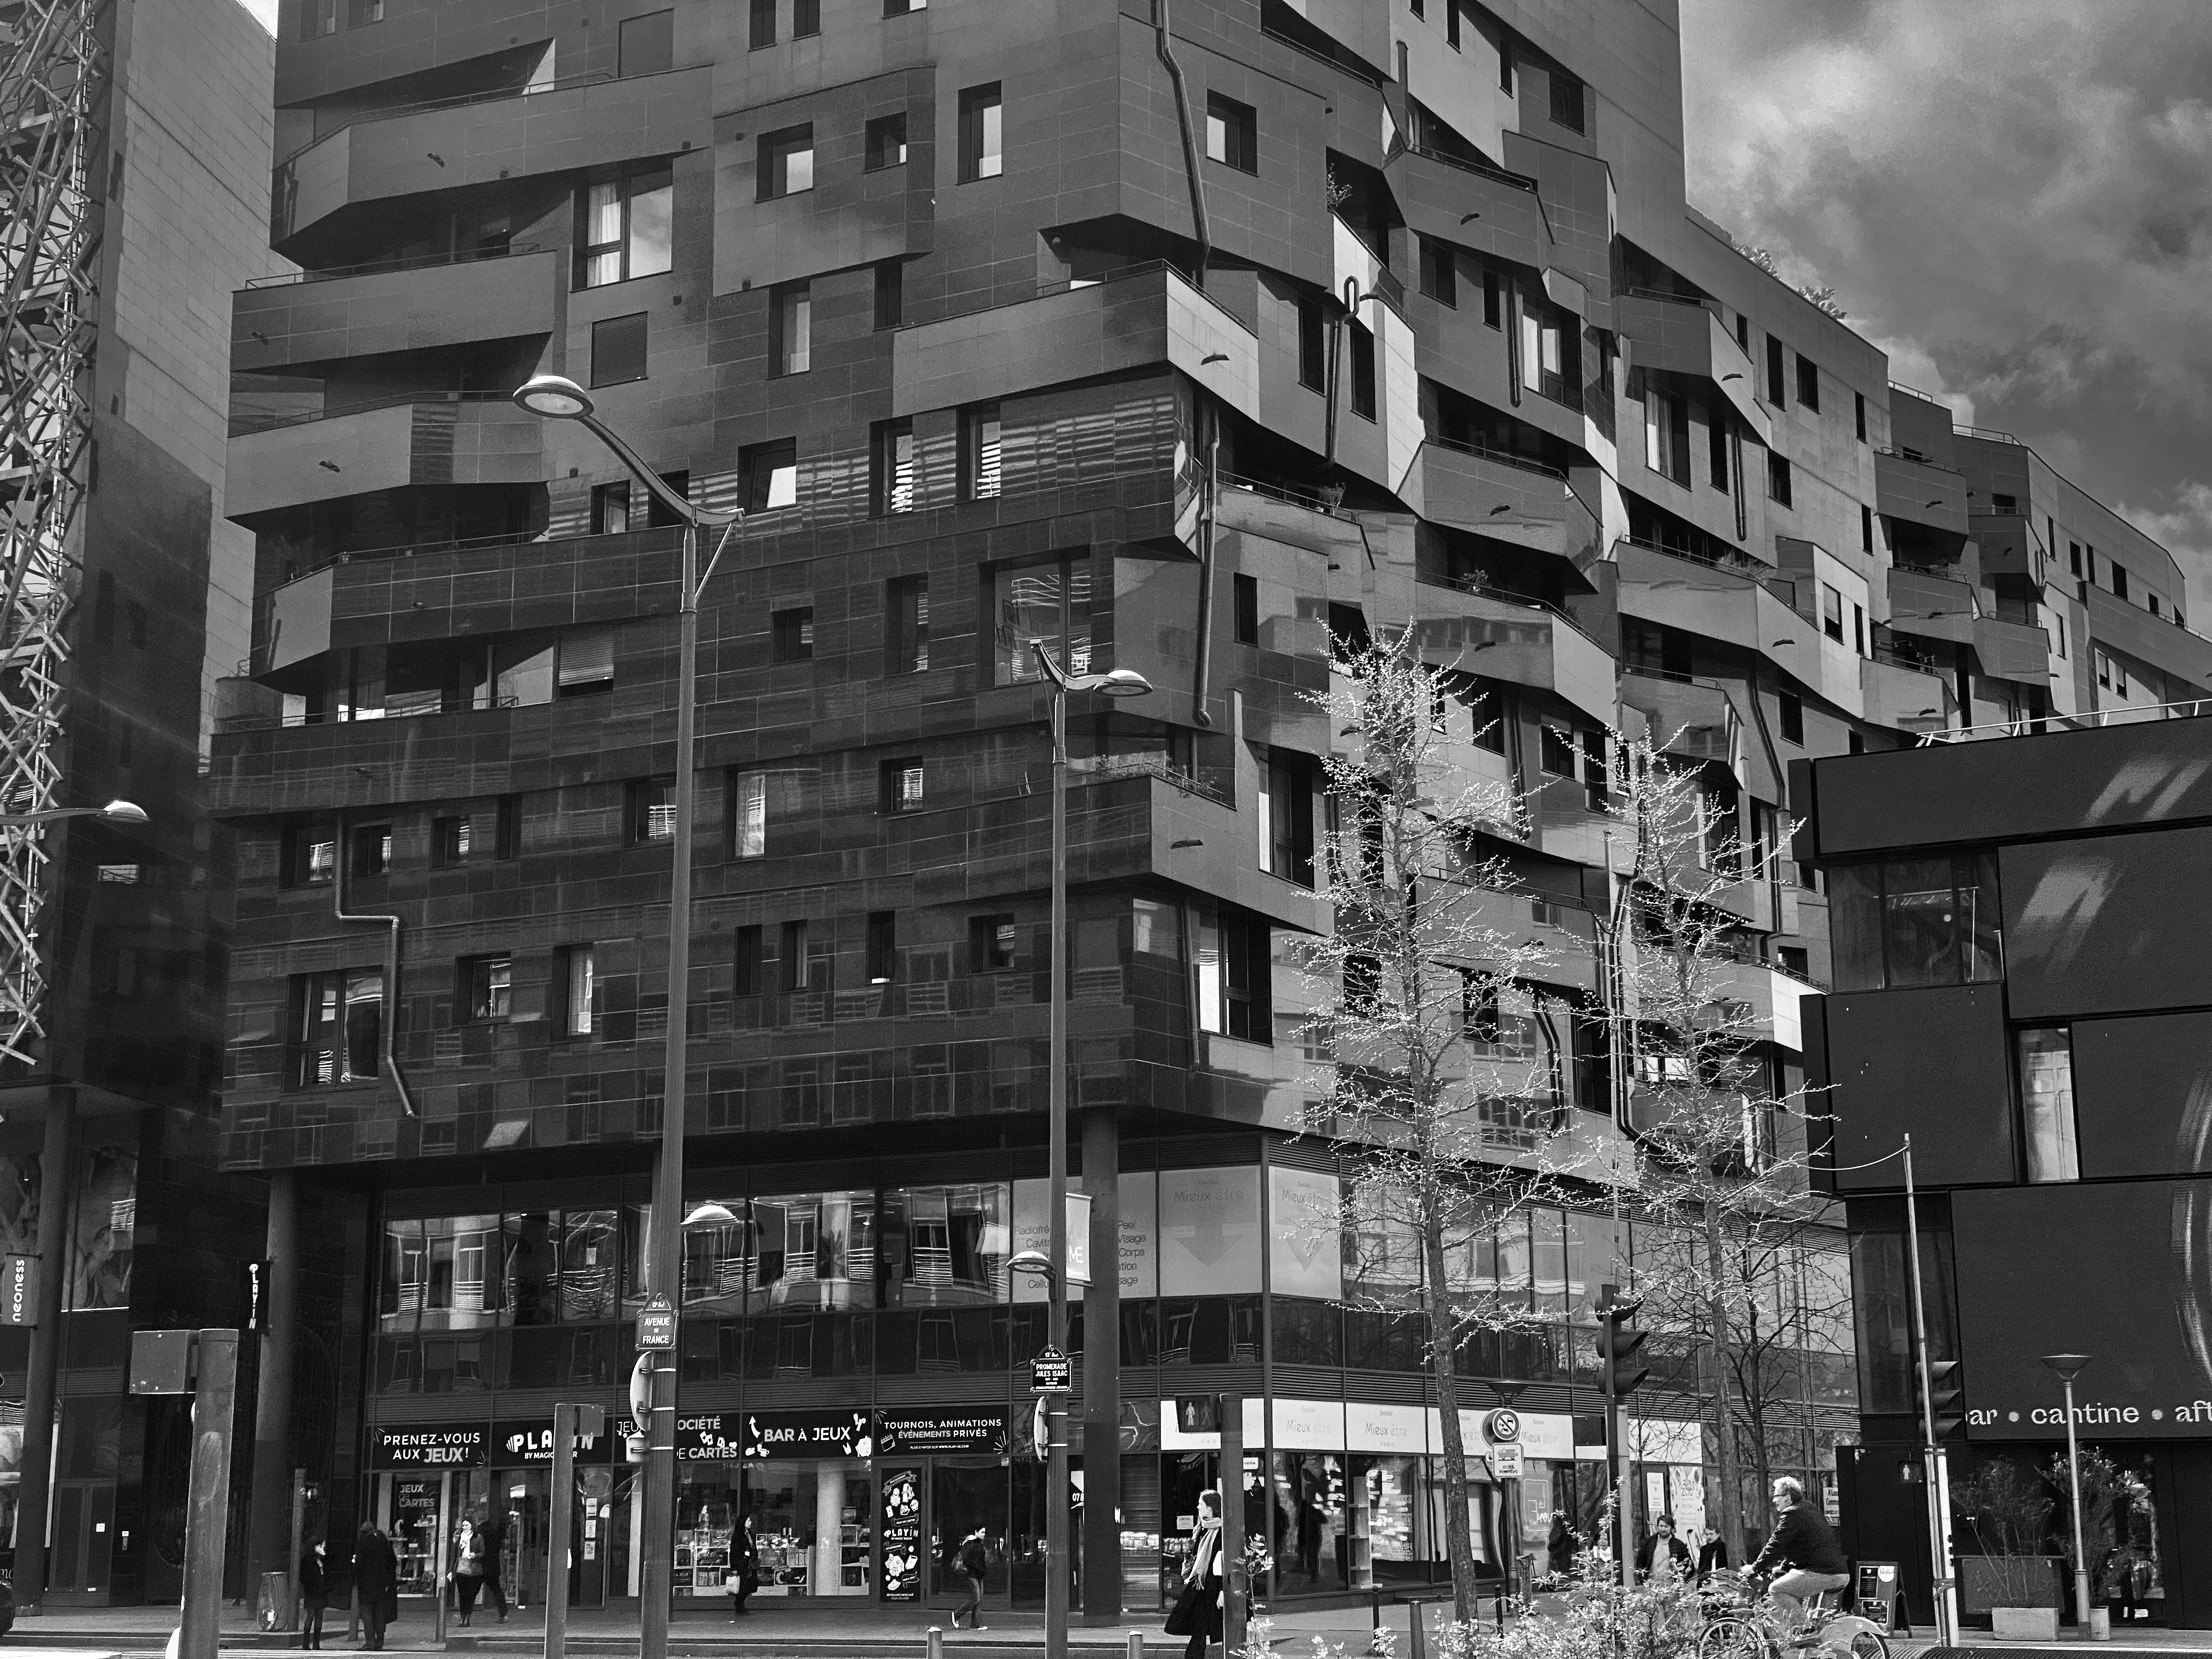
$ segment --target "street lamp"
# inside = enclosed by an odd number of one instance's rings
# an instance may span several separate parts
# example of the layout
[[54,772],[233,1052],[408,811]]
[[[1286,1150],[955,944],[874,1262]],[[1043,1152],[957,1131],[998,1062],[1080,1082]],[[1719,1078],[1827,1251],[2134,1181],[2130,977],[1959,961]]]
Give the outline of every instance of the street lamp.
[[2089,1356],[2070,1353],[2042,1356],[2042,1363],[2059,1376],[2062,1382],[2065,1407],[2075,1561],[2075,1591],[2076,1620],[2080,1635],[2085,1638],[2089,1635],[2090,1618],[2089,1569],[2085,1553],[2081,1510],[2081,1471],[2074,1401],[2074,1379],[2092,1361]]
[[[647,1243],[648,1289],[674,1307],[679,1299],[688,1045],[688,999],[698,646],[697,598],[741,514],[697,507],[648,467],[626,441],[596,416],[593,400],[583,388],[562,375],[536,375],[512,394],[516,405],[544,419],[575,421],[600,440],[633,477],[684,526],[680,569],[672,882],[668,941],[663,1122],[655,1170]],[[642,1498],[640,1659],[665,1659],[672,1604],[675,1472],[676,1368],[664,1358],[654,1362]],[[711,526],[726,532],[703,574],[699,570],[702,532]]]
[[[1071,692],[1092,692],[1118,699],[1146,695],[1152,689],[1143,675],[1127,669],[1070,677],[1040,641],[1031,641],[1036,658],[1053,685],[1048,1102],[1048,1346],[1064,1354],[1068,1330],[1066,1209],[1068,1184],[1066,1042],[1066,702]],[[1047,1460],[1045,1659],[1066,1659],[1071,1556],[1065,1395],[1048,1408],[1051,1429]]]
[[144,810],[129,800],[116,799],[102,806],[51,809],[23,814],[0,815],[0,829],[31,827],[52,822],[83,817],[95,817],[107,822],[138,825],[150,821]]

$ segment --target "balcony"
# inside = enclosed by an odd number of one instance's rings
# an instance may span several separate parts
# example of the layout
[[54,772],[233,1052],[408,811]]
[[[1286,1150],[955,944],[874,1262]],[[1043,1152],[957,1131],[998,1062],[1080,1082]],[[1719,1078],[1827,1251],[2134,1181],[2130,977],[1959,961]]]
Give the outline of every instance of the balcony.
[[1428,520],[1565,559],[1578,571],[1587,572],[1598,562],[1601,541],[1597,518],[1571,489],[1564,471],[1432,436],[1422,446],[1418,508]]
[[[2191,691],[2212,690],[2212,641],[2168,618],[2156,617],[2093,584],[2081,584],[2092,639],[2164,673]],[[2179,687],[2168,694],[2178,696],[2186,694]]]
[[1742,1018],[1755,1024],[1759,1034],[1786,1050],[1802,1052],[1803,1042],[1801,1002],[1805,997],[1821,995],[1820,988],[1760,963],[1735,963],[1729,977],[1728,994],[1740,1005]]
[[234,520],[277,509],[412,485],[534,483],[543,480],[542,420],[515,407],[504,394],[428,398],[296,421],[233,435],[229,446],[224,511]]
[[1643,712],[1650,721],[1652,744],[1663,753],[1717,763],[1725,768],[1742,787],[1763,800],[1780,799],[1784,785],[1765,741],[1739,708],[1733,689],[1718,682],[1644,667],[1626,667],[1620,682],[1621,702]]
[[1716,313],[1697,302],[1638,289],[1616,296],[1614,304],[1619,331],[1632,343],[1628,356],[1635,367],[1696,376],[1713,384],[1762,444],[1771,444],[1771,416],[1755,395],[1756,382],[1753,364]]
[[1888,626],[1897,633],[1967,645],[1976,652],[1984,674],[2017,681],[2045,681],[2051,678],[2050,638],[2037,624],[1988,615],[1979,590],[1966,581],[1906,567],[1892,567],[1888,573],[1891,613]]
[[487,98],[452,101],[362,117],[296,152],[274,170],[271,243],[280,246],[346,208],[407,195],[449,191],[507,179],[573,172],[708,147],[711,140],[710,94],[714,68],[705,65],[623,79],[599,79]]
[[1454,585],[1424,583],[1414,629],[1425,661],[1554,693],[1608,727],[1617,720],[1614,659],[1560,612],[1521,598]]
[[1964,538],[1970,529],[1964,474],[1910,453],[1889,449],[1875,452],[1877,509],[1884,516],[1923,526]]
[[1172,366],[1252,420],[1259,417],[1258,342],[1243,325],[1164,264],[1143,266],[1100,283],[897,331],[893,340],[893,414],[905,416],[1012,396],[1037,388],[1153,366]]
[[233,368],[251,374],[370,355],[465,344],[477,341],[550,333],[556,325],[556,296],[564,259],[555,251],[528,249],[498,258],[321,275],[308,273],[299,280],[246,289],[233,296]]
[[1979,569],[1984,574],[2018,576],[2039,588],[2050,578],[2049,557],[2033,534],[2030,520],[2023,514],[1974,513],[1970,518],[1972,532],[1978,551]]
[[[1382,169],[1408,226],[1421,234],[1540,270],[1550,264],[1553,239],[1534,180],[1522,175],[1450,158],[1431,149],[1408,148],[1393,151]],[[1468,220],[1470,204],[1480,202],[1480,218]]]
[[1878,658],[1863,663],[1862,672],[1867,719],[1875,723],[1895,730],[1924,732],[1947,726],[1956,707],[1951,687],[1944,674],[1911,667],[1899,662]]

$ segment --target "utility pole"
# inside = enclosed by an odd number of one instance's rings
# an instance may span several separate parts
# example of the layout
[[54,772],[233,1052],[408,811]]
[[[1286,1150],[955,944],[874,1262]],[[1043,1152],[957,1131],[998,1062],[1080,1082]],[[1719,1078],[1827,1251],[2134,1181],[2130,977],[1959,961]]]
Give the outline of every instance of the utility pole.
[[202,1329],[192,1342],[196,1368],[191,1416],[191,1437],[179,1659],[217,1659],[227,1537],[231,1440],[234,1411],[239,1333],[234,1329]]

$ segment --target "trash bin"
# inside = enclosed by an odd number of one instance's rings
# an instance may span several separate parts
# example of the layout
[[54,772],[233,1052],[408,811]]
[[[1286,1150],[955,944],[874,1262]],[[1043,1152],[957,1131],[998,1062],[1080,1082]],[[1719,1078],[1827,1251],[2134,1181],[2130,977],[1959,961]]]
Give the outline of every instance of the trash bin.
[[290,1631],[296,1628],[296,1610],[293,1604],[289,1577],[283,1571],[264,1571],[261,1577],[258,1625],[263,1631]]

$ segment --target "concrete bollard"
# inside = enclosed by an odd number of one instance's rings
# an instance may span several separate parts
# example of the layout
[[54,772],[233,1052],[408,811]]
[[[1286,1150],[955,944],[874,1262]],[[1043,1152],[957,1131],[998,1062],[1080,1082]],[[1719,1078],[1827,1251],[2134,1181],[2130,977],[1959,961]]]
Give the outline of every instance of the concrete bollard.
[[1145,1636],[1143,1631],[1131,1630],[1127,1633],[1126,1644],[1126,1659],[1145,1659]]
[[942,1628],[933,1625],[928,1627],[927,1633],[926,1659],[944,1659],[944,1637]]
[[1426,1645],[1423,1603],[1415,1600],[1408,1604],[1410,1630],[1409,1638],[1409,1659],[1426,1659]]

